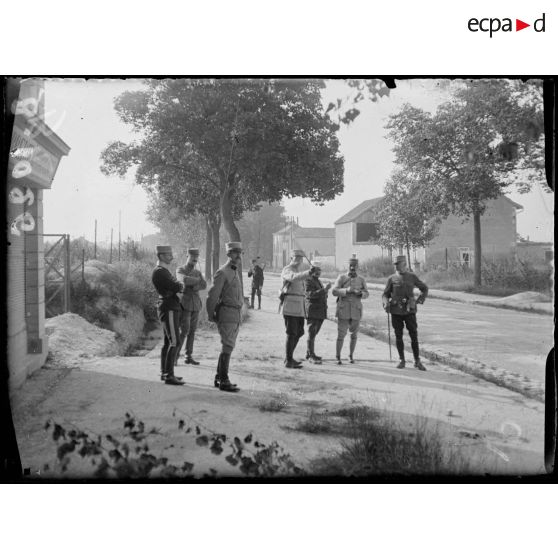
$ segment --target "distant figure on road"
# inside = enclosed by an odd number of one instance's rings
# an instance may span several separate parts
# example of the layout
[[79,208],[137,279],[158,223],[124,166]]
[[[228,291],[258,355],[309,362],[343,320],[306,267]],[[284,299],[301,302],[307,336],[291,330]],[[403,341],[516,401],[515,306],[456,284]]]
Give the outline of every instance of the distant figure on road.
[[369,296],[365,279],[357,274],[358,266],[358,260],[354,253],[348,262],[349,266],[348,274],[340,274],[335,283],[333,290],[333,295],[338,297],[336,315],[338,322],[338,335],[336,343],[336,358],[337,364],[342,365],[341,352],[347,332],[350,331],[350,346],[349,361],[354,364],[354,351],[356,346],[359,326],[361,321],[363,308],[361,300]]
[[242,246],[240,242],[227,242],[226,249],[228,262],[218,269],[213,278],[213,285],[209,290],[206,305],[209,320],[216,323],[220,334],[222,347],[218,362],[217,371],[214,381],[214,386],[224,391],[235,392],[239,391],[238,387],[230,382],[228,374],[231,355],[235,346],[241,320],[241,311],[244,301],[241,281],[239,275],[239,269],[242,253]]
[[[382,297],[383,308],[391,314],[393,327],[396,339],[396,346],[399,355],[400,361],[396,368],[400,369],[405,368],[405,358],[403,336],[403,329],[405,325],[411,338],[411,345],[415,362],[414,367],[422,371],[426,370],[420,359],[416,314],[416,304],[422,304],[428,295],[428,287],[413,273],[407,270],[406,257],[402,255],[396,257],[394,262],[396,273],[389,277]],[[414,295],[414,287],[418,288],[422,294],[415,300]]]
[[179,324],[181,308],[177,294],[182,292],[182,284],[175,279],[169,267],[173,257],[171,246],[163,245],[157,245],[156,250],[158,261],[152,275],[152,282],[159,296],[157,311],[158,317],[163,326],[164,334],[164,342],[161,352],[161,380],[170,385],[184,385],[182,378],[174,375],[175,355],[179,338]]
[[312,261],[311,264],[313,270],[310,277],[305,280],[305,299],[308,330],[307,350],[306,359],[313,363],[318,364],[322,364],[322,357],[316,355],[315,350],[315,339],[320,330],[324,320],[327,318],[327,301],[328,293],[331,287],[331,283],[327,282],[324,286],[320,280],[321,270],[321,263],[317,261]]
[[301,272],[298,271],[303,260],[305,253],[301,250],[296,249],[291,251],[291,262],[282,270],[281,277],[283,281],[283,287],[282,292],[284,296],[282,307],[286,331],[285,368],[302,368],[302,362],[294,359],[294,352],[299,340],[304,334],[304,320],[306,316],[305,304],[304,281],[309,277],[312,270]]
[[202,302],[198,293],[201,290],[205,290],[207,286],[206,282],[200,270],[195,267],[199,258],[199,249],[189,249],[187,261],[185,265],[178,268],[176,272],[178,279],[184,284],[181,300],[181,305],[182,309],[180,323],[180,335],[175,358],[175,366],[178,362],[181,348],[186,338],[186,353],[185,364],[200,365],[192,356],[195,336],[199,317],[199,313],[202,308]]
[[252,265],[248,272],[248,278],[252,277],[251,292],[251,299],[250,308],[254,310],[254,302],[255,296],[257,293],[258,301],[258,310],[262,309],[261,308],[261,296],[262,288],[264,280],[264,274],[265,264],[261,264],[259,256],[257,258],[252,260]]

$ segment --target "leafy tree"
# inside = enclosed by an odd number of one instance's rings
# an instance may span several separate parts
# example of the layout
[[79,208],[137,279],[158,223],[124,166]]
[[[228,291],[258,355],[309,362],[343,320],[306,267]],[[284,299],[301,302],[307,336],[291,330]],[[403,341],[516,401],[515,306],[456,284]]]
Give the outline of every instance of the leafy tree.
[[260,256],[265,262],[271,262],[273,257],[273,234],[284,226],[285,219],[283,206],[278,203],[271,204],[262,204],[261,208],[257,211],[245,213],[241,220],[238,223],[238,227],[244,242],[245,250],[250,257]]
[[433,115],[406,104],[400,112],[391,117],[388,124],[389,136],[395,143],[395,161],[414,175],[422,185],[420,192],[430,200],[437,200],[436,206],[440,216],[445,217],[452,213],[466,217],[473,216],[475,245],[475,286],[481,285],[481,241],[480,218],[485,210],[487,201],[498,197],[514,186],[525,193],[537,179],[544,185],[544,172],[541,135],[543,124],[542,96],[539,84],[515,82],[504,80],[479,80],[466,83],[454,93],[453,99],[441,105]]
[[380,232],[379,244],[392,251],[395,247],[405,247],[409,264],[411,266],[410,249],[424,247],[434,238],[438,231],[440,220],[437,216],[436,201],[428,198],[416,177],[404,169],[398,168],[392,174],[385,187],[385,196],[381,203],[378,214],[378,220],[380,224]]
[[115,100],[115,108],[121,119],[140,134],[141,140],[127,144],[113,142],[102,153],[102,172],[124,176],[130,168],[136,166],[136,181],[171,203],[182,206],[185,212],[197,211],[208,216],[213,212],[217,199],[221,221],[232,241],[242,240],[235,222],[246,211],[255,210],[262,201],[278,201],[285,197],[303,196],[317,203],[332,199],[343,191],[343,162],[335,132],[338,126],[322,111],[320,91],[324,84],[321,80],[261,80],[177,79],[173,80],[149,80],[147,90],[123,93]]

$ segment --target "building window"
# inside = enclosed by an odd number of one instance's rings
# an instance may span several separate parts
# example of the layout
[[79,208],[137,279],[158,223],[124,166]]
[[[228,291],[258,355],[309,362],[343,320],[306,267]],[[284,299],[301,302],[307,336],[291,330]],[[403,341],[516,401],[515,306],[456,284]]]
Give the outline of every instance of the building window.
[[377,240],[379,236],[378,231],[378,223],[356,223],[356,243],[371,243],[376,240]]

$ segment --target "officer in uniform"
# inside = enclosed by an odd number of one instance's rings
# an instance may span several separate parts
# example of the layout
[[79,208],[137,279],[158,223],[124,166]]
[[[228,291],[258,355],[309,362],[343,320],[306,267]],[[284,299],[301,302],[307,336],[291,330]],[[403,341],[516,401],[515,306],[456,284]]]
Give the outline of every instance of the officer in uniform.
[[293,358],[294,351],[300,338],[304,335],[304,320],[306,316],[304,282],[310,275],[314,268],[308,271],[300,272],[298,271],[303,260],[305,253],[301,250],[296,249],[291,251],[291,262],[282,270],[281,277],[283,281],[282,295],[283,294],[282,312],[284,319],[286,330],[286,351],[285,366],[288,368],[302,368],[302,363]]
[[239,271],[242,253],[242,246],[240,242],[230,242],[225,245],[228,261],[215,272],[212,286],[209,290],[206,305],[209,320],[217,323],[218,330],[221,338],[222,348],[220,353],[214,385],[223,391],[236,392],[240,389],[229,381],[228,373],[230,358],[236,342],[241,320],[241,311],[244,301]]
[[355,253],[349,260],[349,269],[347,274],[341,274],[336,281],[333,290],[333,295],[338,297],[336,315],[338,323],[338,335],[336,343],[336,360],[338,365],[342,364],[341,357],[341,352],[347,331],[350,331],[350,347],[349,362],[354,363],[354,352],[356,345],[358,331],[362,314],[362,304],[361,300],[369,296],[365,279],[357,274],[358,266],[358,260]]
[[202,303],[199,294],[199,290],[205,290],[207,285],[201,272],[195,268],[199,257],[199,249],[189,249],[186,265],[179,267],[176,272],[178,279],[184,284],[181,302],[182,311],[180,323],[180,333],[179,342],[176,353],[176,359],[175,364],[177,364],[180,351],[185,339],[186,339],[186,353],[185,364],[199,365],[199,362],[195,360],[192,356],[195,334],[197,328],[199,313],[202,307]]
[[161,380],[170,385],[184,385],[182,378],[174,375],[175,355],[179,338],[179,321],[181,309],[178,293],[182,292],[182,284],[175,279],[170,269],[170,264],[173,259],[172,246],[158,245],[156,249],[158,260],[157,265],[152,274],[152,282],[159,296],[157,311],[158,317],[163,326],[164,334],[164,342],[161,352]]
[[263,285],[264,279],[264,268],[259,261],[259,255],[257,259],[252,260],[252,266],[248,273],[248,278],[252,277],[251,292],[251,299],[250,308],[254,310],[254,302],[255,296],[257,293],[258,301],[258,310],[262,309],[261,308],[261,290]]
[[310,277],[305,280],[305,299],[308,330],[307,350],[306,359],[316,364],[322,364],[322,357],[315,355],[315,339],[320,330],[324,320],[327,318],[327,301],[328,293],[331,287],[331,283],[327,282],[324,286],[320,280],[321,270],[321,263],[317,261],[311,261],[313,271]]
[[[397,369],[405,368],[405,358],[403,336],[403,329],[405,325],[411,338],[411,345],[415,362],[414,367],[424,372],[426,369],[420,360],[416,314],[416,303],[422,304],[428,295],[428,287],[414,273],[407,271],[406,257],[403,255],[397,256],[394,262],[396,273],[389,277],[382,297],[383,308],[391,314],[393,327],[396,339],[396,345],[400,360]],[[415,300],[414,295],[414,287],[418,288],[422,294]]]

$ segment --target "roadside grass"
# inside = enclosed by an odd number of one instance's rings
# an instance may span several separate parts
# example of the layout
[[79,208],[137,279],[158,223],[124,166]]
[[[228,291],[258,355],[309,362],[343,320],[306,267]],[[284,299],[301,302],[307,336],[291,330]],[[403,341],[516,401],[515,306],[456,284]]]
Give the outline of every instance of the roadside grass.
[[[331,430],[341,433],[341,449],[331,456],[312,461],[310,471],[313,476],[390,476],[413,475],[446,476],[462,475],[470,473],[470,467],[464,455],[456,449],[446,445],[437,429],[430,426],[428,419],[421,417],[417,417],[413,428],[402,427],[395,418],[389,414],[381,414],[373,409],[365,407],[355,407],[342,410],[330,414],[343,418],[344,422]],[[318,422],[314,416],[314,423]]]
[[283,394],[279,394],[270,398],[262,400],[258,403],[258,409],[262,412],[279,412],[284,411],[288,404],[287,398]]

